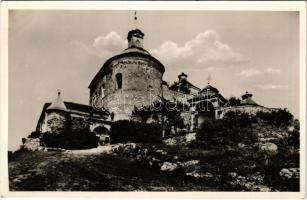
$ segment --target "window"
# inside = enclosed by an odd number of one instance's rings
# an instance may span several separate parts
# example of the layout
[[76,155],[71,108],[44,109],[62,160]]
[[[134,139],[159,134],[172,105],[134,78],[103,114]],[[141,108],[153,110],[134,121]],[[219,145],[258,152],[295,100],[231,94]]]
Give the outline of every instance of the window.
[[102,84],[101,89],[101,97],[104,97],[105,95],[105,84]]
[[116,74],[115,78],[116,76],[116,79],[117,89],[121,89],[122,87],[122,75],[123,74],[120,73]]

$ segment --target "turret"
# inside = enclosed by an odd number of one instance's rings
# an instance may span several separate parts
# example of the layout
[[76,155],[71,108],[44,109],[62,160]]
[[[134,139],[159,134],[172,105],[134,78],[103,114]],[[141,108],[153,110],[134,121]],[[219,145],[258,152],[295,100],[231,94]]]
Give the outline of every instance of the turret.
[[58,92],[57,97],[46,110],[47,116],[47,131],[53,133],[58,133],[62,132],[67,129],[68,110],[67,109],[64,102],[61,97],[61,93],[58,89]]
[[142,33],[142,31],[138,29],[135,29],[130,31],[129,30],[127,38],[128,42],[128,48],[135,47],[139,48],[143,48],[143,41],[144,33]]

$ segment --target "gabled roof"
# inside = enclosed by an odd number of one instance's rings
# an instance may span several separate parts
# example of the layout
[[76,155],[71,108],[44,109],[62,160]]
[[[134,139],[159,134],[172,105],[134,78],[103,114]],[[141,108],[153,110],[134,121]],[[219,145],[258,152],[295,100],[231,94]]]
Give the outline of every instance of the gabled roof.
[[[88,105],[71,102],[64,102],[66,109],[67,107],[67,112],[70,113],[78,111],[80,112],[84,112],[90,115],[91,116],[95,114],[100,116],[101,120],[107,119],[109,114],[110,114],[107,110],[103,109],[99,110],[94,108],[94,107]],[[52,103],[45,103],[42,111],[36,128],[38,128],[39,124],[39,123],[43,118],[48,108],[48,107],[52,105]]]
[[214,87],[209,84],[207,86],[201,90],[201,92],[207,92],[207,90],[212,91],[218,93],[219,93],[219,90],[218,89]]
[[66,106],[69,111],[80,111],[89,113],[94,114],[104,115],[108,115],[109,113],[106,109],[102,108],[100,108],[98,109],[93,107],[93,106],[82,104],[71,102],[64,102]]
[[188,99],[189,104],[190,103],[209,99],[216,97],[220,99],[223,103],[226,103],[227,101],[227,99],[223,97],[220,93],[215,94],[211,95],[213,94],[208,94],[208,95],[205,93],[199,93],[198,95],[190,99]]

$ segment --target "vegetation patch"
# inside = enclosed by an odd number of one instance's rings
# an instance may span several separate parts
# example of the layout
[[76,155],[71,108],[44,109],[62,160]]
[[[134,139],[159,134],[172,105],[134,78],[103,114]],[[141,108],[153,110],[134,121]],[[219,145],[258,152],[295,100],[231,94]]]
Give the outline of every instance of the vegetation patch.
[[78,149],[85,149],[94,148],[98,146],[99,138],[93,133],[89,131],[83,130],[85,131],[79,131],[71,132],[73,131],[67,131],[59,133],[44,133],[40,138],[42,146],[54,148],[71,149],[69,150]]
[[154,123],[150,124],[147,124],[133,121],[125,120],[119,120],[121,121],[116,121],[112,126],[110,132],[110,136],[111,142],[112,144],[116,143],[125,142],[136,142],[155,143],[161,143],[162,139],[162,130],[160,125]]

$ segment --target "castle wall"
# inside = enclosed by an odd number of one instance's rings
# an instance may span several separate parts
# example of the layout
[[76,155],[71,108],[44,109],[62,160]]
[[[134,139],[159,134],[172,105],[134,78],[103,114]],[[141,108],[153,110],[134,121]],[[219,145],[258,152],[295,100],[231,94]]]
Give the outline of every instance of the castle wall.
[[103,104],[106,109],[111,113],[113,112],[114,114],[114,120],[120,120],[127,119],[127,120],[131,118],[132,111],[133,111],[135,107],[147,106],[152,104],[155,101],[159,99],[158,95],[160,94],[160,91],[156,90],[147,91],[133,90],[119,90],[112,94],[107,96],[103,99]]
[[275,109],[269,108],[268,108],[260,106],[256,106],[244,105],[245,106],[241,106],[229,107],[217,109],[215,112],[216,112],[216,119],[220,119],[223,118],[226,113],[232,111],[239,111],[247,113],[251,115],[255,115],[258,111],[266,112],[270,112]]
[[163,96],[166,100],[175,101],[173,100],[178,100],[178,101],[187,103],[187,99],[189,99],[193,97],[195,95],[191,94],[186,94],[178,92],[171,90],[170,91],[167,87],[163,87]]
[[46,130],[49,132],[54,133],[58,133],[64,131],[67,127],[67,113],[60,111],[53,110],[55,111],[51,111],[47,116],[47,126]]
[[94,118],[91,116],[85,114],[67,113],[60,112],[56,111],[52,111],[51,113],[46,114],[46,117],[42,118],[42,122],[38,122],[41,124],[37,130],[38,131],[43,132],[58,133],[65,130],[75,131],[86,130],[92,131],[95,127],[101,126],[105,127],[110,130],[110,125],[104,123],[96,118]]
[[88,117],[84,116],[77,115],[75,114],[71,114],[70,118],[71,122],[71,129],[72,131],[89,130],[89,125],[90,127]]

